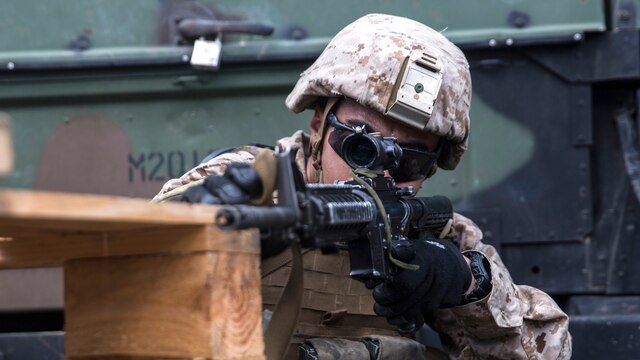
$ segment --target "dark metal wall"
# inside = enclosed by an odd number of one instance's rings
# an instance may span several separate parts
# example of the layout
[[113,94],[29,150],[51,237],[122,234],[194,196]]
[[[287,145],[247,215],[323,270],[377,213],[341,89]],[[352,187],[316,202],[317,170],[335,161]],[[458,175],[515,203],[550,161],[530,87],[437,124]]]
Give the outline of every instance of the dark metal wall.
[[496,111],[528,129],[535,137],[535,154],[525,166],[494,186],[463,200],[459,205],[469,209],[469,215],[486,229],[492,228],[490,242],[498,246],[515,282],[535,286],[551,294],[571,316],[571,330],[574,341],[574,359],[602,358],[623,359],[640,357],[640,262],[636,261],[640,255],[640,209],[638,200],[640,153],[638,110],[638,90],[640,86],[640,42],[637,30],[620,30],[602,34],[589,34],[580,42],[515,49],[466,51],[473,69],[474,95],[480,97]]

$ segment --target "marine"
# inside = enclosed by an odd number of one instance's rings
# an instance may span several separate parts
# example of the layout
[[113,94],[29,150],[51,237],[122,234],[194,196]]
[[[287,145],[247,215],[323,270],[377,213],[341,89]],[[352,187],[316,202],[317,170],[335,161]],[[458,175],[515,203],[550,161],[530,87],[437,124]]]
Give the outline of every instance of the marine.
[[[421,271],[400,271],[393,281],[368,289],[361,283],[348,277],[349,259],[345,249],[334,255],[326,255],[317,250],[303,250],[305,286],[299,319],[286,358],[292,358],[308,356],[324,359],[342,358],[413,359],[431,350],[402,335],[417,329],[424,321],[439,334],[447,357],[454,359],[568,359],[571,355],[571,336],[568,330],[569,318],[548,295],[533,287],[514,284],[508,271],[494,248],[482,242],[482,231],[469,219],[455,213],[450,238],[434,241],[415,241],[400,246],[398,255],[408,262],[420,265]],[[301,131],[278,141],[278,146],[289,147],[294,154],[296,164],[308,183],[332,183],[338,180],[348,180],[350,168],[336,150],[336,139],[344,129],[358,129],[396,138],[403,151],[403,161],[397,169],[388,173],[401,186],[413,186],[416,190],[439,169],[454,170],[468,146],[470,128],[471,80],[468,63],[462,52],[441,34],[425,25],[406,18],[371,13],[349,24],[332,39],[317,60],[303,73],[286,100],[286,106],[295,113],[312,110],[309,135]],[[208,160],[177,179],[169,180],[156,197],[156,202],[175,197],[197,202],[203,199],[188,194],[210,193],[203,202],[216,202],[216,190],[202,185],[203,179],[222,176],[230,164],[251,164],[262,151],[259,147],[242,146]],[[284,252],[263,260],[262,268],[263,306],[272,311],[291,271],[291,257]]]

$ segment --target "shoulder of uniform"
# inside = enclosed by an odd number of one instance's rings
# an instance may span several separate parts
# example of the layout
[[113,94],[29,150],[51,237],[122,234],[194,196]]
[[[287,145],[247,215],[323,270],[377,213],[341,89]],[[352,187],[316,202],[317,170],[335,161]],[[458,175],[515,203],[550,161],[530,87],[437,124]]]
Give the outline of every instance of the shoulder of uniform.
[[277,145],[284,148],[290,148],[297,166],[306,181],[306,166],[307,160],[309,156],[308,152],[309,146],[309,135],[302,130],[298,130],[292,135],[278,140]]
[[309,136],[303,130],[299,130],[290,136],[279,139],[277,142],[278,145],[284,147],[291,147],[292,151],[296,152],[301,149],[305,149],[309,142]]
[[454,233],[455,240],[459,242],[461,250],[474,249],[482,239],[483,235],[481,229],[470,219],[458,213],[454,213],[453,219]]

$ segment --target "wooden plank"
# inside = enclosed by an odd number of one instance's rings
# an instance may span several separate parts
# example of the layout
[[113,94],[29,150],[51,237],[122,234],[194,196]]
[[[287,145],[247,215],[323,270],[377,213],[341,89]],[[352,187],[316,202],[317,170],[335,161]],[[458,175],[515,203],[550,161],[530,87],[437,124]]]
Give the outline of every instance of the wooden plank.
[[0,176],[5,175],[11,172],[13,168],[13,148],[11,139],[11,135],[9,125],[9,116],[5,113],[0,113]]
[[146,254],[182,254],[201,251],[221,251],[229,253],[244,253],[259,254],[260,248],[259,239],[257,231],[222,231],[214,225],[198,226],[194,225],[115,231],[75,232],[51,231],[40,230],[21,233],[22,228],[0,228],[0,264],[0,268],[12,268],[62,266],[65,260],[74,259]]
[[87,231],[113,230],[182,225],[204,225],[213,223],[215,213],[219,207],[210,205],[199,205],[180,203],[150,203],[145,199],[136,199],[121,197],[20,190],[0,190],[0,233],[3,227],[23,227],[32,229],[51,229]]
[[65,348],[68,359],[105,359],[116,358],[147,359],[151,358],[204,359],[263,359],[264,347],[262,337],[259,256],[251,254],[231,254],[208,252],[188,255],[153,255],[76,260],[65,263]]

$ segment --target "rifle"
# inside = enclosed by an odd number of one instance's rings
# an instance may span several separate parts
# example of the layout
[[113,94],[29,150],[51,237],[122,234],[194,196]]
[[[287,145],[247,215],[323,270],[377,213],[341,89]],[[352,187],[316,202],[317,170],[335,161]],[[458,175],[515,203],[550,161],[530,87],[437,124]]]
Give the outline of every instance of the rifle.
[[392,177],[374,175],[370,172],[355,173],[352,181],[341,181],[334,184],[305,184],[301,174],[294,162],[289,149],[276,150],[278,204],[274,206],[224,205],[216,215],[216,224],[223,229],[237,229],[260,228],[262,236],[274,241],[289,243],[296,241],[303,247],[320,249],[325,253],[335,252],[340,247],[348,247],[351,267],[350,276],[362,282],[370,289],[378,284],[392,279],[398,267],[416,269],[418,265],[406,264],[394,259],[389,250],[392,243],[398,240],[432,239],[437,238],[439,234],[449,232],[445,228],[451,225],[453,213],[450,200],[443,196],[410,198],[414,187],[397,187]]

